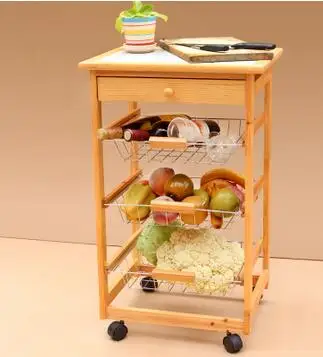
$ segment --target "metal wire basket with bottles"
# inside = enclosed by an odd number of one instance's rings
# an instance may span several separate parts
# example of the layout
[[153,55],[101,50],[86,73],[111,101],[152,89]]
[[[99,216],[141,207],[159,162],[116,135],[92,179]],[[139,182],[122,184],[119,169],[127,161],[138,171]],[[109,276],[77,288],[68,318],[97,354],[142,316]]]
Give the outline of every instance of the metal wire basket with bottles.
[[[146,123],[143,118],[141,124],[141,129],[124,128],[100,129],[98,135],[105,141],[111,132],[111,137],[116,137],[107,141],[113,142],[118,153],[123,160],[134,159],[150,162],[169,163],[169,164],[178,162],[186,164],[225,164],[243,143],[244,136],[243,129],[243,119],[235,118],[194,117],[185,115],[175,117],[171,121],[163,119],[152,124],[148,120],[148,116]],[[132,157],[131,145],[135,143],[137,147],[136,158]]]

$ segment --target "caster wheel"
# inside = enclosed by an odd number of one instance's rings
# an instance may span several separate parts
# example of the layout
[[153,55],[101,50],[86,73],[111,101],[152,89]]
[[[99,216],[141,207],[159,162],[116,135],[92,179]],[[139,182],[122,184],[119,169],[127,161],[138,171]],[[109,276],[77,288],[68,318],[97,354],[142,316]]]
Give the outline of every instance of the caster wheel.
[[158,288],[158,284],[157,280],[156,280],[151,277],[147,276],[142,279],[140,283],[141,287],[144,292],[153,292]]
[[223,344],[227,352],[232,354],[235,353],[239,352],[242,348],[243,347],[243,343],[239,335],[237,334],[232,334],[228,332],[226,337],[224,337],[223,342]]
[[108,335],[110,336],[112,340],[117,341],[123,340],[127,335],[128,331],[128,329],[126,325],[125,326],[124,321],[120,320],[122,321],[115,321],[110,324],[107,331]]

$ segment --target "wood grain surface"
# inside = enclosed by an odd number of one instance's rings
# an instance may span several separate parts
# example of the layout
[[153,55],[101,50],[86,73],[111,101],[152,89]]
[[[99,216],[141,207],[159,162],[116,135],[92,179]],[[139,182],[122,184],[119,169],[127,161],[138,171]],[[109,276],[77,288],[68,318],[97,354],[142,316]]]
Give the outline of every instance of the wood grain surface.
[[188,62],[199,63],[229,62],[236,61],[240,61],[271,60],[274,55],[273,51],[255,50],[248,50],[244,49],[238,50],[230,50],[223,52],[212,52],[179,45],[177,43],[190,44],[219,44],[230,45],[244,41],[238,39],[229,37],[212,37],[208,38],[194,38],[172,39],[171,40],[163,39],[158,42],[159,46],[165,50],[183,59]]

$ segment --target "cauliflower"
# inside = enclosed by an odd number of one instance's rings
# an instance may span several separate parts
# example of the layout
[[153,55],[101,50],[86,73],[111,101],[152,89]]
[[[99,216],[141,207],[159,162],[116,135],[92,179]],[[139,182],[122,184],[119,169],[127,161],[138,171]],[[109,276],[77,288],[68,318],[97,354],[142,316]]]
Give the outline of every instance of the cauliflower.
[[217,236],[214,229],[188,229],[180,228],[171,233],[170,240],[165,242],[156,250],[157,260],[157,268],[168,270],[173,270],[191,272],[195,273],[195,282],[188,285],[197,292],[204,293],[215,293],[225,295],[229,289],[232,282],[241,269],[244,261],[244,252],[239,243],[226,241],[223,237]]

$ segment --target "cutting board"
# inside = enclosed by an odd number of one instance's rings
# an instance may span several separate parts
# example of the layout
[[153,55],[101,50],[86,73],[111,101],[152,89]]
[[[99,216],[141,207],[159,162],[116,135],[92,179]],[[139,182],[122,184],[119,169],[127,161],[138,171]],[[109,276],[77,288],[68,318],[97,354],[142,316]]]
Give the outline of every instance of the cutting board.
[[222,62],[243,61],[271,60],[274,54],[273,51],[238,49],[240,50],[231,50],[224,52],[211,52],[192,48],[173,44],[174,43],[183,43],[206,44],[221,44],[230,45],[244,41],[231,37],[210,37],[206,38],[189,38],[167,39],[163,39],[158,41],[159,46],[165,50],[183,59],[188,62],[197,63],[207,63]]

